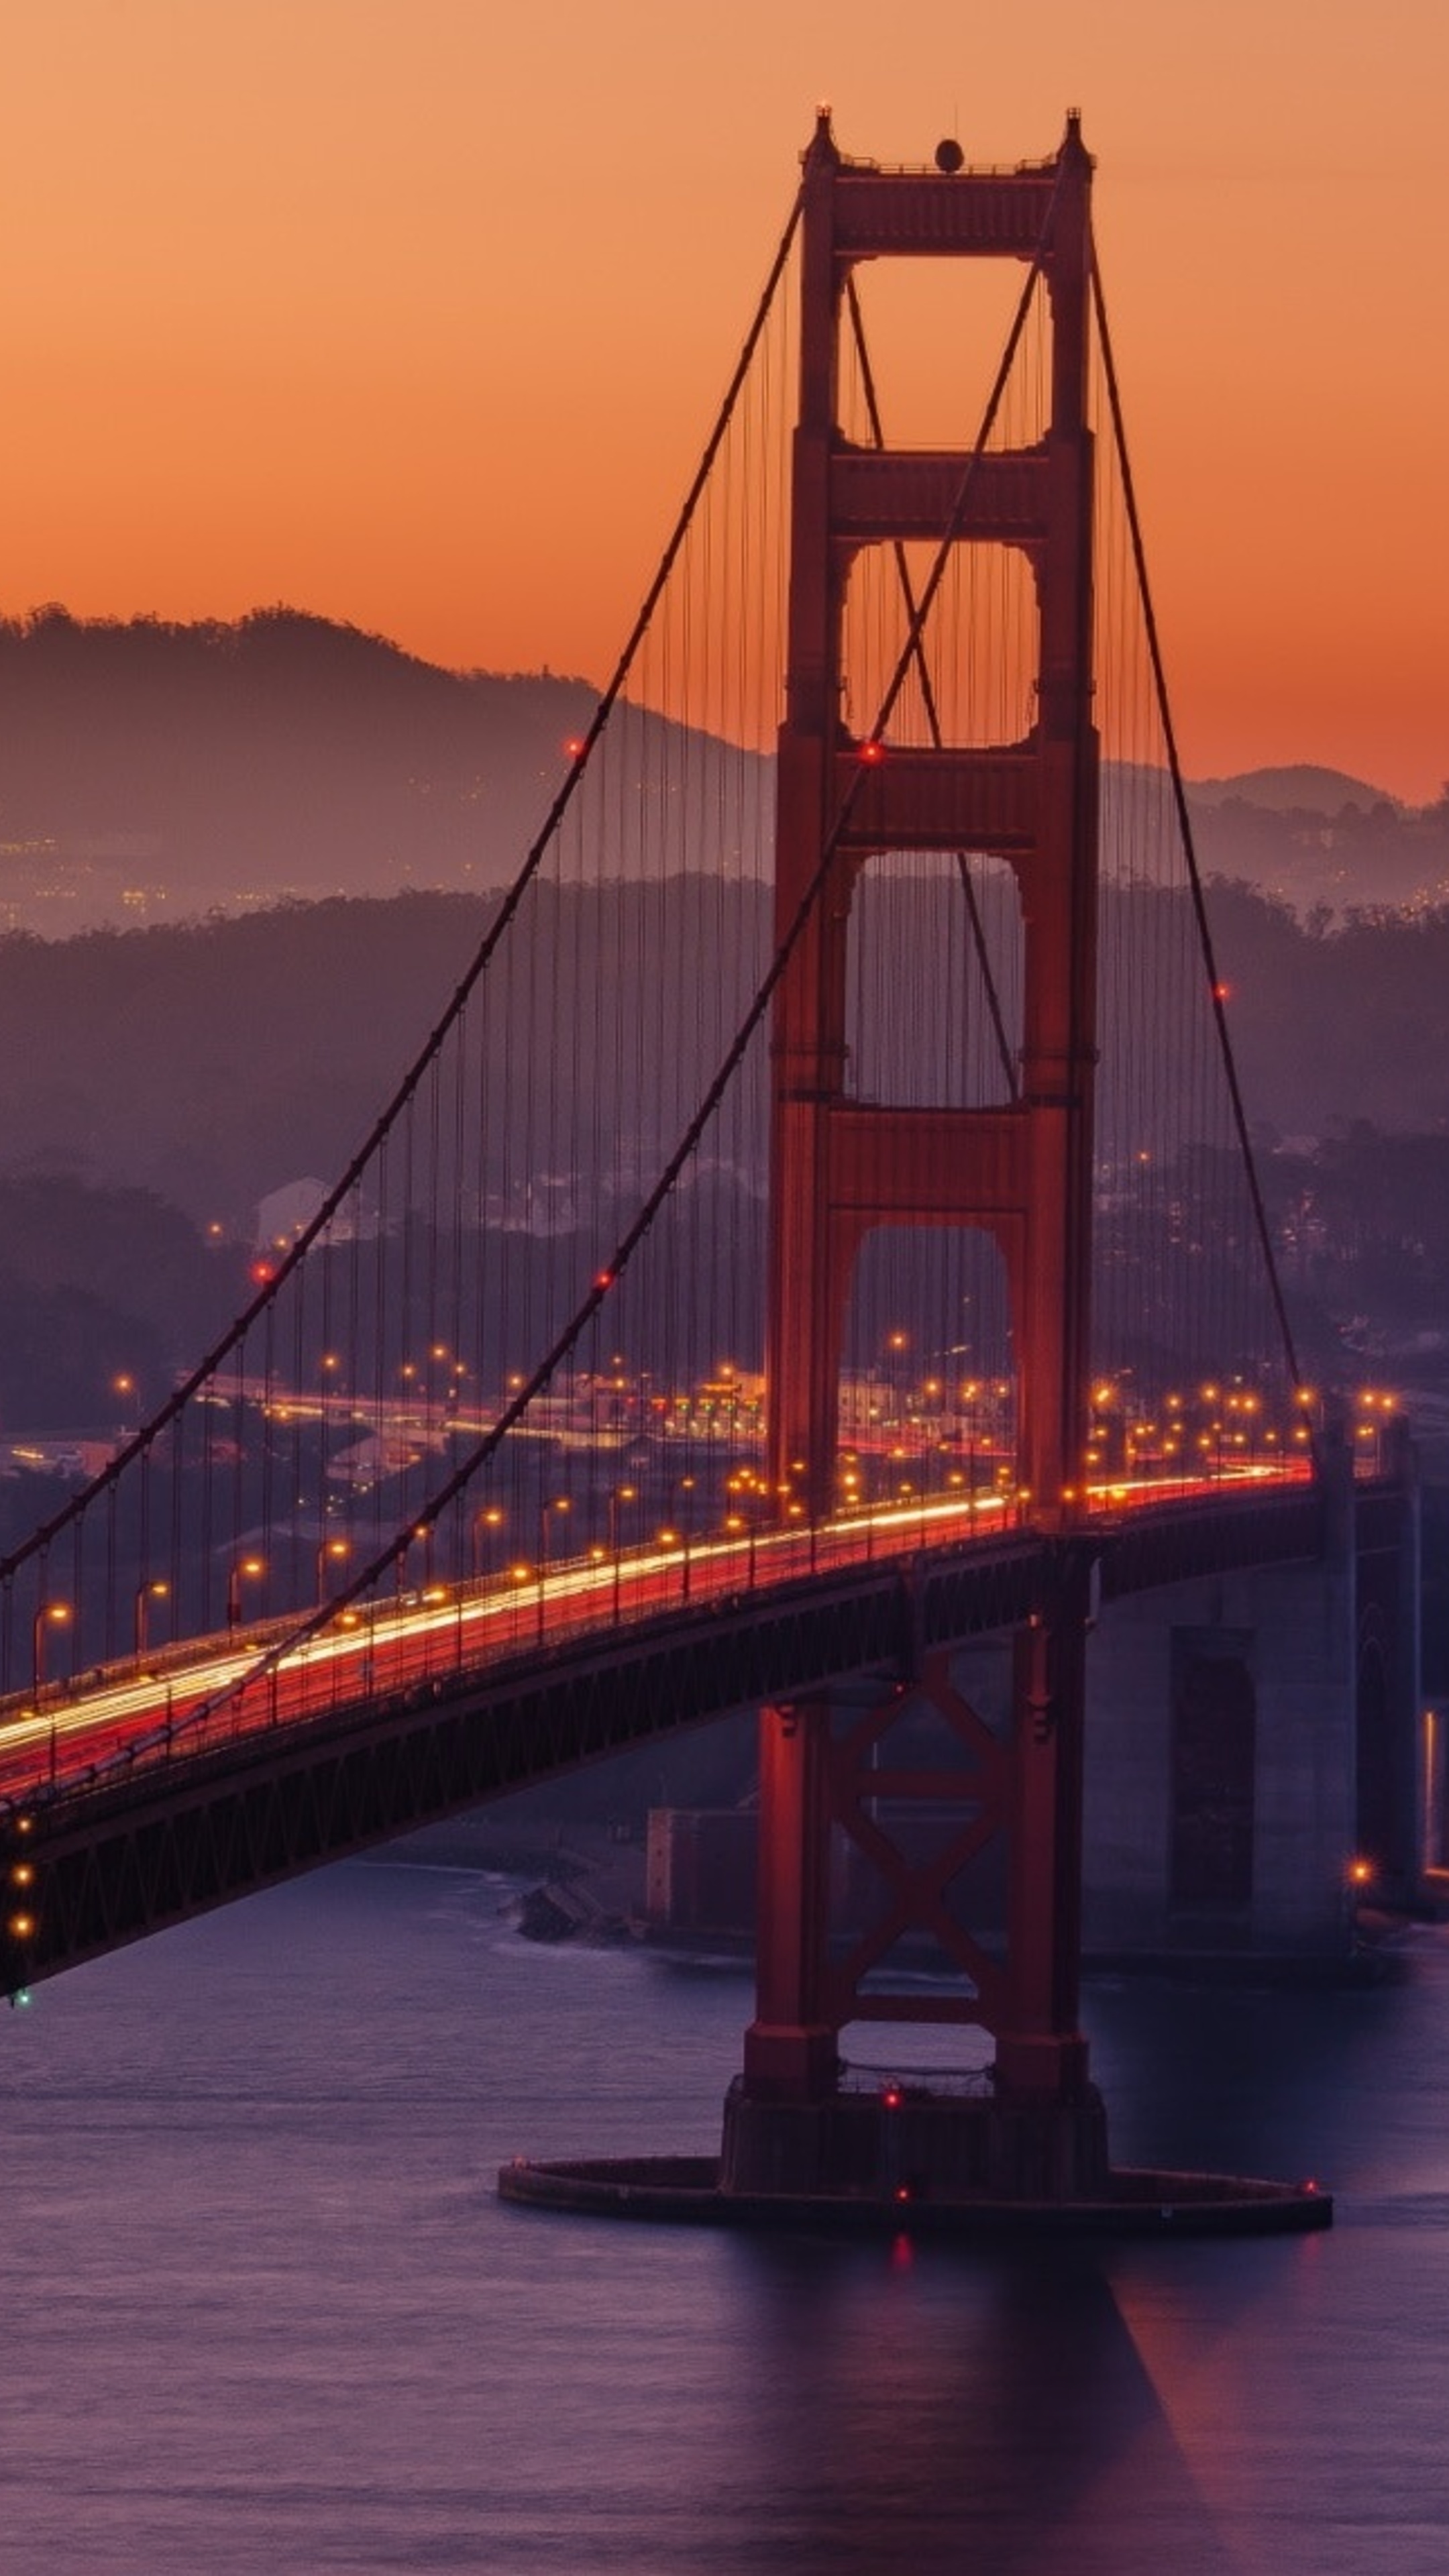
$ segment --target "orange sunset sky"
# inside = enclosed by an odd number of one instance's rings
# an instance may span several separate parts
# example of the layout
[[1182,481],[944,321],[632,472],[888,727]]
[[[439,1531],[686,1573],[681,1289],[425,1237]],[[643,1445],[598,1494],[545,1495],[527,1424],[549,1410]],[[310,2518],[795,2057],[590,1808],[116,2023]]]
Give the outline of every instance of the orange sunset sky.
[[0,326],[6,366],[0,610],[62,600],[78,615],[230,616],[278,599],[374,629],[449,665],[606,673],[694,463],[784,218],[818,99],[849,154],[925,162],[948,131],[980,162],[1048,155],[1073,104],[1098,162],[1097,228],[1184,754],[1195,776],[1292,759],[1329,762],[1423,802],[1449,773],[1449,346],[1443,128],[1449,111],[1449,9],[1436,0],[1060,0],[986,10],[940,0],[741,0],[709,9],[671,0],[132,0],[18,0],[7,25]]

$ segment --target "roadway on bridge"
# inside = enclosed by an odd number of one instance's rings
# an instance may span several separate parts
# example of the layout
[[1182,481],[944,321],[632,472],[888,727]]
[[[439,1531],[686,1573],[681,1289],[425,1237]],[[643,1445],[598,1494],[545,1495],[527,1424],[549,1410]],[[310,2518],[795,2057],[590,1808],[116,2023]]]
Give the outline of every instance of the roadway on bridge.
[[[464,1586],[425,1585],[384,1604],[343,1610],[331,1626],[291,1647],[284,1642],[300,1622],[203,1638],[138,1667],[136,1659],[0,1704],[0,1802],[13,1810],[155,1760],[199,1754],[242,1736],[303,1722],[512,1657],[674,1610],[701,1610],[798,1579],[1000,1536],[1025,1524],[1019,1500],[1002,1495],[956,1496],[859,1514],[810,1529],[780,1529],[526,1569]],[[1095,1520],[1213,1496],[1226,1486],[1277,1489],[1307,1481],[1307,1466],[1249,1465],[1197,1480],[1120,1482],[1092,1490],[1087,1505]]]

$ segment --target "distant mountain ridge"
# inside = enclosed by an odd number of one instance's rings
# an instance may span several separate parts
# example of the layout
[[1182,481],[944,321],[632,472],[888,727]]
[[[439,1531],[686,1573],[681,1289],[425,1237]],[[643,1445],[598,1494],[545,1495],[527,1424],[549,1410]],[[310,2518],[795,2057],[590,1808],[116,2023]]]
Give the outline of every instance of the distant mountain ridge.
[[[0,925],[56,936],[93,927],[240,912],[291,899],[394,895],[413,887],[480,893],[510,881],[563,773],[568,741],[588,723],[598,693],[581,678],[442,670],[379,636],[286,607],[261,608],[233,622],[84,621],[53,605],[0,625]],[[1205,781],[1189,790],[1205,867],[1267,887],[1301,910],[1439,902],[1449,890],[1449,803],[1415,812],[1341,772],[1302,764]],[[709,802],[712,744],[697,737],[690,768],[702,809]],[[752,795],[768,799],[769,755],[757,754]],[[1137,780],[1119,770],[1115,793],[1129,801]]]
[[589,719],[597,694],[579,679],[447,672],[359,630],[283,608],[259,610],[234,623],[81,622],[55,607],[0,627],[0,908],[50,888],[54,930],[119,917],[115,900],[130,891],[132,919],[343,892],[389,895],[412,883],[484,888],[509,879],[561,771],[565,741]]
[[1312,764],[1294,764],[1285,766],[1260,768],[1232,776],[1192,781],[1190,791],[1196,803],[1218,807],[1233,800],[1276,813],[1311,812],[1334,818],[1348,806],[1366,811],[1383,804],[1402,812],[1412,810],[1382,789],[1337,770]]

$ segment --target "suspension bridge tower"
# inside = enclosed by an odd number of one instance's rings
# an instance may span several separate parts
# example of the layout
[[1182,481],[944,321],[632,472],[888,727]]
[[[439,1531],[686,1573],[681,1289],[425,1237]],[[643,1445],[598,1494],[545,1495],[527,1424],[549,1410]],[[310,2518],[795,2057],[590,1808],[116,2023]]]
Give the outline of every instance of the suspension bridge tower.
[[[1012,1713],[1004,1742],[963,1701],[941,1656],[912,1674],[973,1768],[971,1822],[918,1868],[889,1852],[886,1916],[895,1935],[929,1927],[960,1971],[961,1999],[880,1990],[881,1940],[831,1956],[829,1843],[836,1825],[873,1851],[883,1745],[899,1693],[855,1715],[821,1701],[762,1712],[759,2000],[727,2121],[725,2179],[828,2191],[873,2152],[837,2088],[839,2031],[851,2020],[957,2019],[984,2024],[997,2044],[990,2138],[918,2145],[914,2160],[1034,2193],[1090,2189],[1105,2167],[1105,2133],[1077,2022],[1086,1556],[1071,1527],[1085,1430],[1096,964],[1098,747],[1091,711],[1093,452],[1087,415],[1091,164],[1073,117],[1055,160],[1006,173],[969,171],[946,145],[934,170],[887,171],[841,158],[823,112],[804,166],[800,412],[794,446],[787,694],[778,750],[777,941],[808,907],[774,1005],[768,1354],[770,1483],[823,1515],[835,1506],[838,1393],[847,1298],[861,1245],[873,1227],[982,1227],[996,1240],[1006,1276],[1018,1391],[1018,1479],[1035,1525],[1055,1534],[1054,1569],[1015,1638]],[[993,1107],[879,1105],[850,1096],[846,1039],[847,945],[853,896],[868,856],[903,851],[988,854],[1009,864],[1018,890],[1024,943],[1018,1075],[1013,1097]],[[837,426],[844,312],[857,262],[923,257],[1027,264],[1047,300],[1050,356],[1047,419],[1032,445],[931,453],[851,444]],[[1038,616],[1033,721],[1024,739],[985,747],[852,738],[842,721],[846,587],[865,548],[1018,548],[1030,567]],[[946,1861],[995,1834],[1007,1848],[1006,1955],[994,1957],[945,1908]],[[930,1804],[933,1783],[895,1770],[895,1786]],[[957,1772],[933,1784],[942,1807],[962,1791]]]

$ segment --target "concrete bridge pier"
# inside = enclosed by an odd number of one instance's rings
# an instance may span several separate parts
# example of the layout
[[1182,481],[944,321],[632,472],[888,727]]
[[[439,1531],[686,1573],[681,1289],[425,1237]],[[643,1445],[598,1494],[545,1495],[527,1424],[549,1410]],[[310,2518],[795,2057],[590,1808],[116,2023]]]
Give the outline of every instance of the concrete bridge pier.
[[1310,1560],[1235,1569],[1107,1602],[1091,1642],[1088,1667],[1083,1936],[1088,1955],[1248,1955],[1260,1961],[1335,1963],[1349,1953],[1359,1903],[1412,1908],[1422,1896],[1425,1782],[1418,1649],[1418,1492],[1407,1447],[1393,1484],[1355,1487],[1348,1449],[1335,1442],[1322,1458],[1322,1554]]

